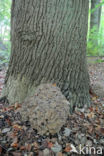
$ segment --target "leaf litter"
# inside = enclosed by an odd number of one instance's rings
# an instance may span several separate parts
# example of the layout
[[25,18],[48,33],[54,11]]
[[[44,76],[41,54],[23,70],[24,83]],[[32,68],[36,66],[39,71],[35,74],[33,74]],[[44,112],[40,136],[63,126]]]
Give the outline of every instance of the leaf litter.
[[[79,152],[79,145],[93,147],[97,148],[98,147],[102,147],[103,151],[102,155],[104,155],[104,97],[100,98],[95,94],[93,90],[90,90],[90,93],[92,101],[90,108],[86,109],[76,109],[74,113],[68,117],[66,124],[62,127],[59,133],[54,135],[48,134],[47,136],[45,135],[39,135],[37,130],[36,129],[32,129],[31,125],[29,121],[23,121],[21,117],[21,114],[16,112],[17,109],[21,107],[21,105],[17,103],[13,104],[15,105],[9,106],[9,105],[7,101],[5,103],[5,99],[0,102],[0,155],[3,156],[55,156],[53,155],[60,156],[75,155],[77,156]],[[92,84],[97,81],[103,80],[104,82],[104,63],[99,63],[101,64],[94,65],[90,65],[89,67],[89,71],[91,83]],[[4,82],[3,78],[5,78],[5,71],[1,71],[0,74],[0,94],[3,87]]]

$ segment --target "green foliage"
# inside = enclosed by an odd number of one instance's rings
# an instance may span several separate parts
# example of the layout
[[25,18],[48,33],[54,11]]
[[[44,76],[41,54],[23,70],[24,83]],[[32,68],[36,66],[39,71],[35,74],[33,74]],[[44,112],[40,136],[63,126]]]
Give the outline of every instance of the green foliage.
[[[88,28],[89,30],[88,30],[87,49],[87,55],[90,56],[104,56],[104,10],[103,12],[104,8],[102,6],[102,11],[101,22],[99,30],[98,29],[97,27],[94,27],[90,30],[90,28]],[[89,26],[90,24],[90,15],[92,11],[93,13],[96,9],[97,8],[104,4],[104,0],[102,0],[102,2],[100,4],[96,5],[95,9],[91,10],[90,9],[89,16]]]
[[91,10],[90,8],[89,10],[90,15],[91,13],[95,12],[95,10],[103,5],[104,5],[104,0],[100,0],[102,1],[98,4],[97,4],[95,8]]
[[87,52],[90,57],[90,55],[93,56],[98,54],[98,41],[97,43],[98,39],[98,34],[96,28],[97,27],[93,27],[93,28],[94,29],[90,30],[89,37],[87,45]]
[[104,22],[103,20],[101,27],[99,31],[98,31],[96,27],[92,27],[94,28],[90,31],[89,36],[88,42],[87,45],[87,52],[89,56],[99,56],[97,55],[102,56],[104,55],[104,33],[103,28]]
[[[11,45],[10,40],[10,12],[11,4],[11,0],[0,0],[0,42],[1,40],[0,45],[1,43],[0,50],[0,61],[1,59],[0,65],[1,63],[2,62],[8,62],[8,61],[10,53],[10,49]],[[2,50],[1,46],[5,46],[7,48],[4,50]],[[4,57],[4,61],[3,59]]]
[[99,59],[95,61],[97,62],[95,63],[100,63],[104,62],[104,60],[100,59]]

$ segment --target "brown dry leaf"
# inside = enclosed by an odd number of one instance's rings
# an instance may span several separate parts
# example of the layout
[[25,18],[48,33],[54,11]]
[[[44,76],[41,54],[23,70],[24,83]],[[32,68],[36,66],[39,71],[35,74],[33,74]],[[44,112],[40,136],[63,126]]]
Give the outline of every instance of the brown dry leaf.
[[27,148],[25,146],[21,146],[20,149],[21,150],[25,150]]
[[67,144],[65,150],[63,151],[68,152],[70,152],[72,149],[70,145],[71,144]]
[[36,150],[37,149],[39,148],[39,144],[38,146],[37,142],[35,142],[32,144]]
[[22,130],[22,127],[17,124],[16,124],[12,126],[14,127],[13,128],[17,131]]
[[104,135],[104,128],[101,128],[100,130],[103,135]]
[[48,142],[48,148],[52,148],[53,147],[53,143],[52,142]]
[[100,125],[101,122],[100,121],[98,117],[95,121],[96,124]]
[[99,125],[96,124],[94,125],[98,127],[95,128],[96,132],[101,133],[103,136],[104,134],[104,127],[102,127]]
[[14,137],[13,140],[13,142],[17,143],[18,142],[18,138],[16,137]]
[[88,133],[91,134],[92,134],[94,130],[93,126],[89,126],[88,129]]
[[51,84],[56,87],[56,83]]
[[18,143],[13,142],[11,145],[12,147],[16,147],[17,148],[18,147]]
[[2,110],[2,112],[8,111],[6,110],[8,109],[4,107]]
[[14,139],[17,135],[17,133],[13,132],[8,132],[7,135],[8,137]]
[[100,127],[102,128],[98,128],[97,130],[104,136],[104,128]]
[[13,147],[18,147],[18,143],[16,142],[18,142],[18,138],[16,137],[14,138],[13,139],[13,143],[10,145]]
[[95,110],[93,109],[95,108],[91,107],[89,109],[91,112]]
[[95,101],[97,98],[97,96],[93,96],[95,97],[92,97],[92,101]]
[[87,116],[89,118],[94,118],[95,116],[96,115],[92,112],[90,113],[88,113]]
[[7,111],[14,110],[14,106],[12,106],[4,108],[4,111]]
[[96,105],[95,111],[98,112],[98,107]]
[[81,112],[80,116],[81,118],[85,118],[85,117],[84,113]]
[[16,110],[17,109],[21,107],[21,106],[17,101],[14,106]]

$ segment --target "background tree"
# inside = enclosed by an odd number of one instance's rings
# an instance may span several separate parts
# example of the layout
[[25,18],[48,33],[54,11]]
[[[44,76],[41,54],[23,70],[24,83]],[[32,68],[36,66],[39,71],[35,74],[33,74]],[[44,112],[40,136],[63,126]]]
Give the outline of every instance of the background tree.
[[75,106],[79,107],[83,107],[85,105],[89,105],[90,101],[89,94],[89,77],[87,69],[86,60],[86,39],[88,23],[88,8],[89,6],[88,1],[82,0],[59,0],[61,1],[53,0],[44,1],[38,0],[30,0],[32,1],[24,0],[18,0],[20,1],[12,0],[11,23],[11,44],[12,42],[11,50],[11,54],[9,66],[6,76],[5,82],[5,86],[3,91],[2,96],[7,96],[10,103],[18,102],[22,102],[26,96],[33,95],[37,85],[48,82],[55,83],[60,87],[63,93],[70,102],[71,104],[71,109]]
[[103,19],[104,13],[103,14],[104,6],[103,8],[104,2],[104,0],[97,0],[99,1],[94,0],[96,1],[92,0],[93,1],[90,0],[90,4],[89,19],[89,26],[87,47],[87,54],[91,56],[104,56],[104,47],[103,49],[104,45],[104,19],[103,21],[104,17]]
[[99,5],[101,1],[102,0],[91,0],[91,11],[90,24],[90,29],[93,29],[91,28],[96,27],[97,31],[99,31],[100,22],[101,14],[101,7],[103,6]]
[[102,0],[91,0],[91,11],[90,24],[90,29],[93,29],[93,27],[96,27],[97,31],[99,31],[100,22],[101,16],[101,11],[102,5],[99,5],[101,1]]
[[90,3],[90,26],[89,31],[88,46],[87,44],[88,50],[88,54],[92,55],[96,55],[96,56],[100,54],[101,52],[101,48],[99,47],[101,47],[100,43],[101,43],[100,39],[101,41],[100,37],[101,39],[101,31],[100,27],[101,15],[101,11],[102,5],[101,0],[91,0]]
[[10,53],[10,12],[11,0],[0,0],[0,65],[1,67],[4,63],[8,62]]

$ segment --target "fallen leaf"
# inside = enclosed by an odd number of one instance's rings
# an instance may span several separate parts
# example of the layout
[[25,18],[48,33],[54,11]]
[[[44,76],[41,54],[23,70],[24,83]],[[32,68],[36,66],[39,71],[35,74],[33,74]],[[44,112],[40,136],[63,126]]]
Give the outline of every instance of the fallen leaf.
[[17,148],[18,147],[18,143],[13,143],[12,142],[11,147],[16,147]]
[[56,87],[56,83],[52,84],[52,85]]
[[70,152],[72,150],[72,146],[71,148],[70,144],[67,144],[65,150],[63,151],[68,152]]
[[21,150],[25,150],[27,148],[25,146],[21,146],[20,149]]
[[90,113],[88,113],[87,116],[89,118],[94,118],[95,116],[96,115],[92,112]]
[[91,107],[89,109],[91,112],[95,110],[93,109],[95,108]]
[[96,105],[95,111],[98,112],[98,107]]
[[95,96],[93,98],[92,96],[92,101],[94,101],[98,98]]
[[95,128],[96,132],[101,133],[103,136],[104,134],[104,128],[99,125],[94,124],[98,127]]
[[10,131],[11,128],[6,128],[2,130],[2,133],[6,133]]
[[13,144],[12,142],[11,147],[18,147],[18,143],[16,142],[18,142],[18,138],[16,137],[13,138]]
[[88,129],[88,133],[92,135],[92,134],[94,130],[93,126],[91,126],[89,125]]
[[103,136],[104,134],[104,128],[100,128],[100,132],[101,132]]
[[21,106],[17,101],[14,106],[16,110],[17,109],[21,107]]
[[48,148],[52,148],[53,147],[53,143],[52,142],[48,142]]
[[81,118],[85,118],[85,117],[84,113],[81,112],[80,116]]
[[37,142],[35,142],[32,144],[36,150],[37,149],[39,148],[39,144],[38,146]]
[[12,126],[14,127],[13,128],[17,131],[22,130],[22,127],[17,124],[16,124]]

